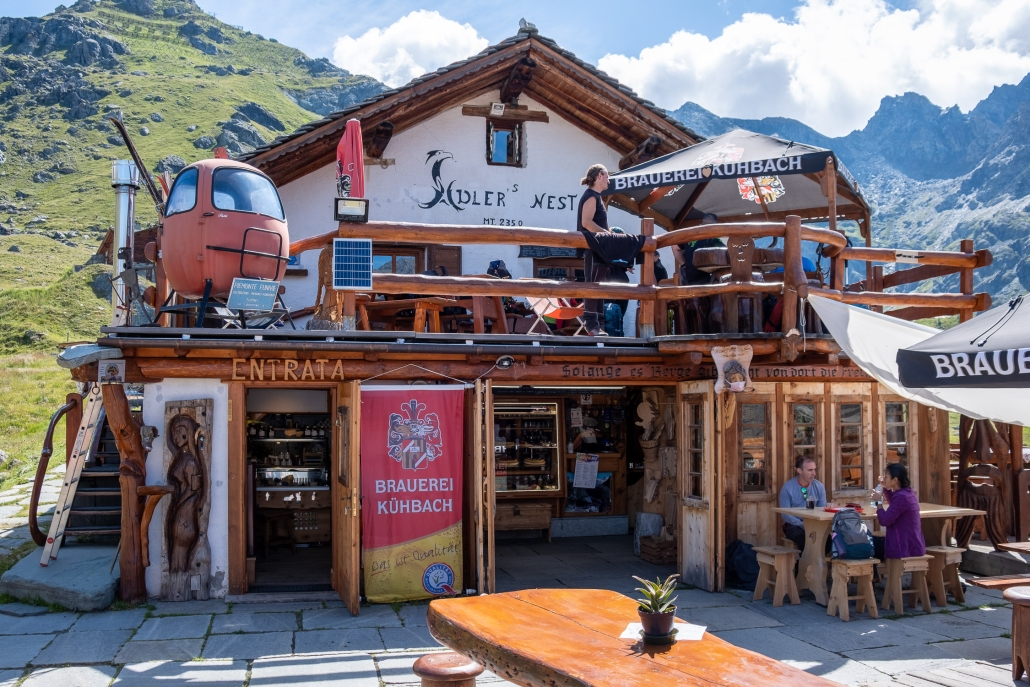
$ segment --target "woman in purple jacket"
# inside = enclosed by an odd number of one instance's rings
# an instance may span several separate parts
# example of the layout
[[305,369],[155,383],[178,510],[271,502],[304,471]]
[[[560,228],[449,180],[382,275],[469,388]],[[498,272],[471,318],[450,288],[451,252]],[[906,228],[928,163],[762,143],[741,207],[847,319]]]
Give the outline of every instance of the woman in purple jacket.
[[[879,522],[886,530],[882,552],[877,545],[876,557],[881,558],[901,558],[926,555],[926,545],[922,534],[918,500],[911,486],[907,468],[899,463],[887,464],[885,469],[886,475],[880,477],[879,482],[882,486],[885,503],[876,510]],[[875,537],[874,543],[879,544],[880,537]]]

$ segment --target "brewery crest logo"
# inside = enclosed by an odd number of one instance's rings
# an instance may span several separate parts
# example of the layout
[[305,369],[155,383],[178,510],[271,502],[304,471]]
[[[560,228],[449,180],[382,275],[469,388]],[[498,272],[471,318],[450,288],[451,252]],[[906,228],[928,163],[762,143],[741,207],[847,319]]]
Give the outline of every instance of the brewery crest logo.
[[724,163],[737,162],[742,158],[745,149],[727,142],[715,148],[702,152],[696,159],[692,161],[688,167],[703,167],[711,165],[720,165]]
[[403,469],[410,470],[428,469],[429,464],[442,454],[442,438],[439,418],[435,413],[423,414],[427,406],[412,398],[408,403],[400,405],[405,417],[398,413],[391,414],[389,419],[388,442],[388,455],[401,464]]
[[[739,194],[744,201],[752,201],[759,205],[764,200],[767,205],[772,203],[785,194],[785,189],[779,176],[756,176],[754,177],[741,177],[737,179]],[[755,183],[757,181],[757,192]]]

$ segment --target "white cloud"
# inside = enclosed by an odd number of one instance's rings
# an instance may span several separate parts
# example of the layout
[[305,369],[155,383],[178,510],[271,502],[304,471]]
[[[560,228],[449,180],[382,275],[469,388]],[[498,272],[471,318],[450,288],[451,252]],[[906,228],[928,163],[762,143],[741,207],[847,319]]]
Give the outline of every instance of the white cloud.
[[410,13],[383,29],[373,27],[357,38],[344,36],[337,39],[333,52],[333,62],[353,73],[369,75],[393,87],[403,85],[412,79],[450,63],[476,54],[485,48],[488,42],[469,24],[463,24],[447,19],[435,11],[419,10]]
[[673,110],[689,99],[722,116],[749,118],[783,116],[796,118],[828,135],[842,135],[865,124],[884,96],[916,91],[942,107],[957,104],[966,111],[989,94],[994,85],[1017,82],[1030,71],[1030,0],[924,0],[914,9],[904,11],[890,7],[881,0],[805,0],[789,21],[757,13],[746,14],[713,39],[683,30],[675,32],[667,42],[642,50],[638,57],[608,54],[598,62],[601,68],[660,105]]

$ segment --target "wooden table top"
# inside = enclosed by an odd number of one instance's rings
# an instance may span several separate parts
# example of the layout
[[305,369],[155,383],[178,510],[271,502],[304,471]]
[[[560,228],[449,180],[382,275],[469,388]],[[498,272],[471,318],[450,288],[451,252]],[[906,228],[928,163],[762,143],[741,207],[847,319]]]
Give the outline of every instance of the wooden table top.
[[[929,518],[952,518],[984,515],[985,511],[928,503],[920,503],[920,517],[924,519]],[[836,513],[825,511],[821,506],[814,509],[800,508],[783,508],[778,507],[771,509],[776,513],[791,515],[804,519],[825,520],[832,520]],[[862,519],[872,518],[876,516],[876,511],[870,507],[863,506]]]
[[1004,590],[1012,587],[1023,586],[1030,586],[1030,575],[1013,575],[1011,576],[983,577],[979,578],[968,578],[967,581],[972,585],[987,589],[991,589]]
[[737,647],[706,632],[701,641],[681,641],[667,647],[645,646],[638,640],[619,639],[629,623],[639,622],[636,601],[612,591],[581,589],[532,589],[515,592],[431,601],[427,616],[430,631],[437,640],[508,680],[529,687],[601,687],[726,686],[742,687],[761,686],[834,685],[839,684],[804,672],[768,657]]
[[1022,554],[1030,554],[1030,541],[1026,541],[1024,542],[1011,542],[1001,543],[997,545],[998,550],[1014,552]]

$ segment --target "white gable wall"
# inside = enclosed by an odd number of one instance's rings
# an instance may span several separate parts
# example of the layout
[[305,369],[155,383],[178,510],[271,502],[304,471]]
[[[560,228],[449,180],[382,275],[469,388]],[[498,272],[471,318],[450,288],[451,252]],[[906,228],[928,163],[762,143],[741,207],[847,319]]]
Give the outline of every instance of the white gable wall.
[[[529,122],[524,126],[523,167],[494,166],[486,164],[486,119],[462,115],[460,104],[408,130],[395,134],[383,157],[397,161],[386,169],[366,165],[365,191],[371,202],[369,219],[447,224],[492,225],[517,225],[575,230],[575,210],[584,188],[578,183],[589,165],[600,163],[615,171],[620,154],[526,95],[519,101],[531,109],[549,112],[550,123]],[[336,195],[334,163],[279,188],[287,214],[291,241],[334,230],[333,201]],[[532,276],[532,258],[518,258],[519,246],[469,245],[462,248],[462,265],[464,274],[484,274],[491,260],[503,259],[515,278]],[[309,251],[301,257],[302,266],[310,271],[307,277],[286,277],[286,303],[293,309],[313,304],[317,285],[317,251]],[[620,226],[632,234],[639,231],[640,219],[614,207],[609,210],[609,226]],[[444,193],[437,203],[429,207],[438,193],[431,173],[434,162],[449,153],[440,167],[440,187]],[[634,332],[635,303],[631,303],[625,322],[627,334]],[[497,94],[490,93],[462,104],[488,105]],[[664,249],[662,259],[667,268],[674,264],[670,249]],[[639,268],[629,277],[637,283]]]

